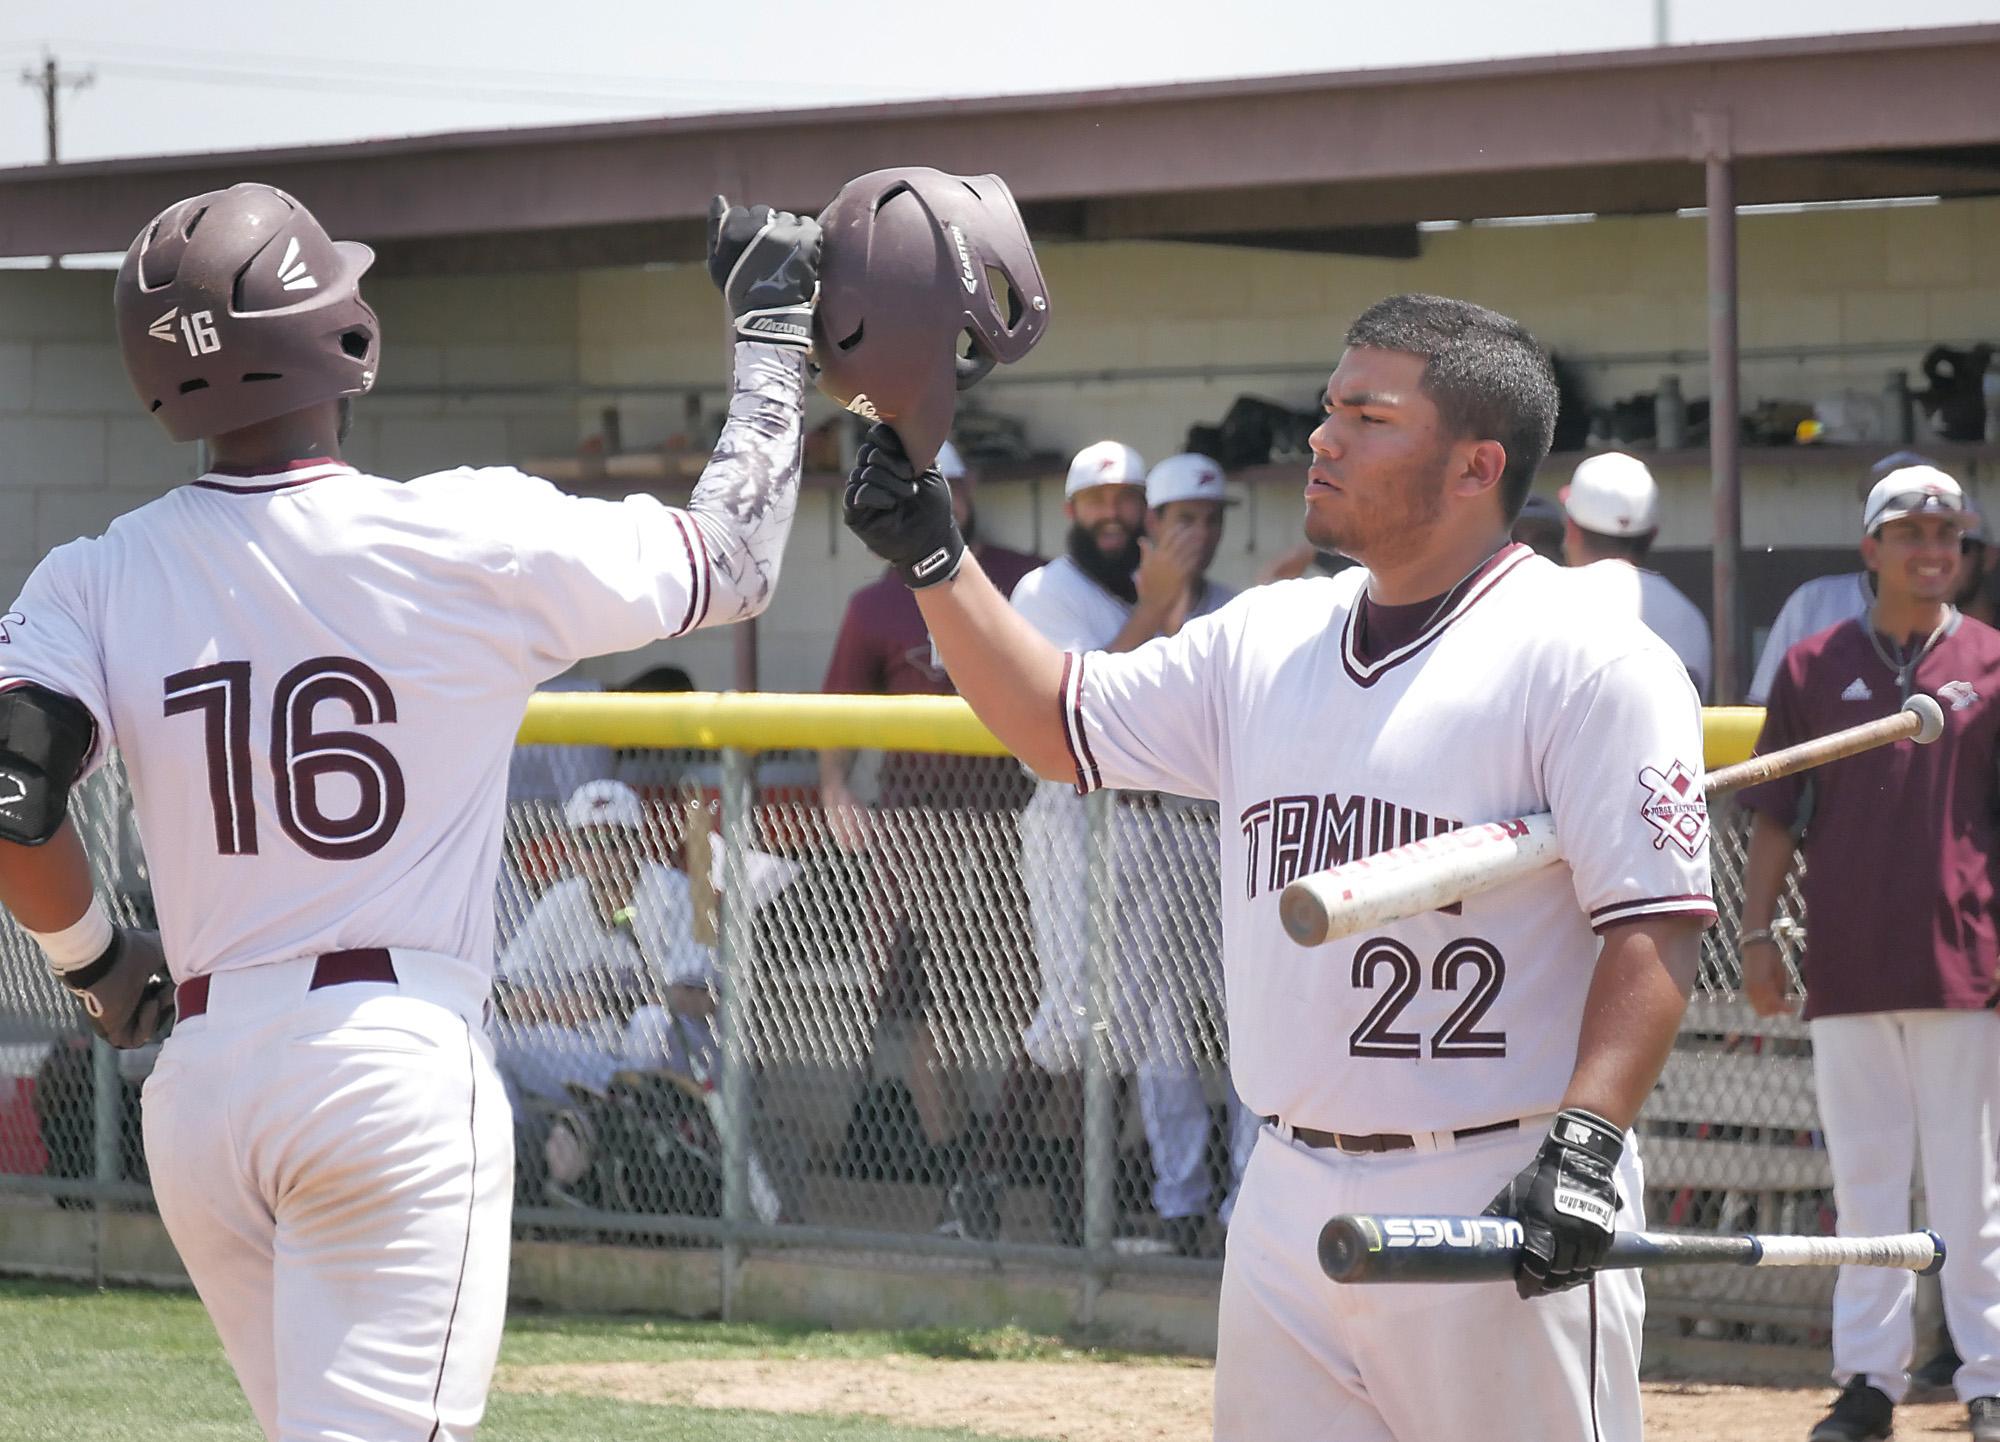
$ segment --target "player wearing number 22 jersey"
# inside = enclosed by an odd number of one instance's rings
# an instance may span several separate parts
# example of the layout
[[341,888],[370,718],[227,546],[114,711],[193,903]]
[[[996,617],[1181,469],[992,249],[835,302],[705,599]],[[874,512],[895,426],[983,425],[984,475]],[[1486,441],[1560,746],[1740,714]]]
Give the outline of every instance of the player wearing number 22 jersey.
[[[1229,1228],[1218,1334],[1215,1435],[1227,1442],[1425,1442],[1486,1436],[1557,1442],[1640,1442],[1638,1356],[1643,1300],[1636,1273],[1595,1270],[1614,1228],[1639,1226],[1643,1180],[1629,1128],[1671,1045],[1698,959],[1698,931],[1712,920],[1698,702],[1683,665],[1634,618],[1592,610],[1576,577],[1506,538],[1554,423],[1547,358],[1515,322],[1455,300],[1403,295],[1357,319],[1330,382],[1306,491],[1308,539],[1357,558],[1366,569],[1263,587],[1130,653],[1056,652],[1015,627],[972,566],[916,594],[961,691],[996,732],[1045,775],[1218,800],[1229,1061],[1243,1103],[1265,1119]],[[1278,896],[1292,878],[1459,826],[1552,811],[1563,863],[1448,907],[1313,949],[1296,946],[1282,928]],[[1317,1266],[1318,1231],[1334,1213],[1473,1214],[1518,1218],[1526,1243],[1515,1285],[1338,1287]],[[936,545],[935,504],[862,472],[848,490],[849,522],[882,553],[927,555]]]

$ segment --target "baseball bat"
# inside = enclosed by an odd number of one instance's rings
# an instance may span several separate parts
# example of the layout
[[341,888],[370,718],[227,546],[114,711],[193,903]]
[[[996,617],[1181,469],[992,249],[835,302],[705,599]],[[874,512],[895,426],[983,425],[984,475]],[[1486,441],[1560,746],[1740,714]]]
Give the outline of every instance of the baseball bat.
[[[1511,1218],[1480,1216],[1423,1216],[1341,1214],[1325,1223],[1318,1240],[1319,1263],[1327,1276],[1338,1283],[1458,1283],[1512,1278],[1522,1243],[1522,1225]],[[1748,1234],[1716,1235],[1620,1231],[1615,1234],[1602,1268],[1708,1265],[1773,1266],[1865,1266],[1903,1269],[1933,1276],[1944,1264],[1946,1247],[1934,1231],[1858,1238]]]
[[[1560,853],[1552,815],[1541,813],[1443,833],[1295,879],[1280,894],[1280,917],[1290,937],[1303,947],[1346,937],[1366,928],[1420,914],[1490,890],[1559,860]],[[1934,698],[1915,694],[1897,713],[1707,773],[1701,784],[1706,795],[1714,796],[1791,774],[1907,738],[1926,745],[1942,734],[1943,714]]]

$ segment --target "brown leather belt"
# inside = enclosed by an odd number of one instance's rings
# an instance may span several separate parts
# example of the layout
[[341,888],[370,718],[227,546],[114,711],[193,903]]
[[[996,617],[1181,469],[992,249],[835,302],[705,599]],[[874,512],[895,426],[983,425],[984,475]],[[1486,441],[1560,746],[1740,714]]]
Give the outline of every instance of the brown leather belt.
[[[358,982],[396,984],[398,979],[389,950],[381,948],[367,948],[325,953],[316,958],[308,990]],[[208,1007],[211,976],[202,974],[178,985],[175,996],[177,1019],[184,1020],[203,1015]]]
[[[1290,1129],[1293,1138],[1313,1149],[1331,1149],[1346,1153],[1383,1153],[1417,1149],[1416,1139],[1408,1134],[1379,1133],[1362,1135],[1346,1134],[1295,1126]],[[1505,1121],[1455,1130],[1452,1135],[1457,1142],[1518,1129],[1520,1125],[1518,1118]],[[1267,1115],[1263,1120],[1268,1125],[1279,1126],[1279,1118]]]

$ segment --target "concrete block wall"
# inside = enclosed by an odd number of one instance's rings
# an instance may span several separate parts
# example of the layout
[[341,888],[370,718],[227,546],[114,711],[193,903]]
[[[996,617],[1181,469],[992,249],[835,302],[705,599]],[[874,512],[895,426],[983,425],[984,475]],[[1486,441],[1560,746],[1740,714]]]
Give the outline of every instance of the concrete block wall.
[[[140,408],[126,380],[111,327],[112,272],[106,270],[0,271],[0,597],[11,599],[37,560],[56,544],[102,531],[113,518],[153,499],[196,474],[196,447],[175,445]],[[462,385],[566,386],[576,379],[576,280],[572,275],[481,280],[381,280],[366,287],[385,329],[382,389],[359,407],[346,451],[357,466],[406,477],[451,465],[495,463],[572,447],[575,437],[575,403],[563,394],[443,394],[443,387]]]
[[[1587,362],[1583,373],[1598,401],[1651,388],[1670,370],[1691,398],[1707,393],[1703,229],[1699,218],[1643,217],[1535,227],[1478,227],[1426,234],[1420,259],[1399,261],[1168,243],[1049,244],[1042,250],[1057,320],[1030,361],[989,378],[968,402],[1024,420],[1037,447],[1064,452],[1108,434],[1129,440],[1151,458],[1179,449],[1189,424],[1216,421],[1244,391],[1302,406],[1314,405],[1349,318],[1381,295],[1418,288],[1471,297],[1522,318],[1552,348],[1576,357],[1686,351],[1685,361]],[[376,280],[368,290],[386,329],[382,388],[358,410],[349,451],[355,462],[391,475],[571,453],[615,403],[627,449],[647,448],[690,428],[685,396],[661,388],[690,385],[710,415],[722,404],[727,348],[714,292],[700,266],[687,265],[514,277],[435,277]],[[1742,336],[1745,347],[1848,347],[1846,355],[1746,362],[1744,400],[1815,397],[1843,387],[1874,396],[1891,365],[1913,373],[1929,340],[2000,339],[2000,199],[1903,208],[1742,217]],[[187,479],[195,461],[134,412],[111,341],[108,272],[0,272],[0,593],[11,594],[40,554]],[[782,689],[816,686],[845,597],[878,568],[838,524],[833,493],[805,494],[782,588],[761,629],[762,683]],[[1853,540],[1853,479],[1844,468],[1757,455],[1745,469],[1746,546],[1846,546]],[[1216,573],[1238,585],[1297,535],[1297,486],[1276,481],[1233,513]],[[982,524],[989,537],[1049,555],[1063,544],[1059,479],[987,487],[980,494]],[[686,666],[701,686],[729,685],[735,668],[726,630],[586,668],[613,683],[663,659]],[[1710,534],[1706,467],[1684,458],[1659,470],[1666,501],[1662,545],[1704,546]],[[1036,379],[1159,365],[1204,368],[1187,378],[1141,382]],[[1989,509],[2000,505],[1992,459],[1966,468]],[[1560,460],[1543,477],[1551,491],[1568,473]],[[809,424],[834,413],[815,396]],[[1249,377],[1243,367],[1297,367]]]
[[0,595],[11,601],[42,554],[71,538],[101,532],[112,519],[193,476],[195,447],[176,447],[140,409],[123,371],[112,330],[111,271],[0,271]]

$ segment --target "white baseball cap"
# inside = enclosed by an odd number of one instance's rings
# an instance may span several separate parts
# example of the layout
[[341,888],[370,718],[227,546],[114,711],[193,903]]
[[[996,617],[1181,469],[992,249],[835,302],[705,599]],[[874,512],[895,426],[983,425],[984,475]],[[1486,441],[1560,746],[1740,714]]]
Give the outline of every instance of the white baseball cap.
[[1198,453],[1182,453],[1167,457],[1155,464],[1146,476],[1146,500],[1149,507],[1155,508],[1179,501],[1210,501],[1225,505],[1235,505],[1235,500],[1225,494],[1225,478],[1222,466],[1212,458]]
[[935,467],[947,481],[963,479],[967,473],[967,468],[959,452],[950,440],[945,440],[942,444],[934,462]]
[[1647,466],[1635,457],[1615,451],[1589,456],[1576,467],[1569,484],[1557,494],[1569,519],[1583,530],[1602,535],[1623,537],[1650,534],[1658,529],[1658,488]]
[[1967,504],[1960,484],[1947,473],[1929,465],[1912,465],[1889,472],[1873,485],[1864,506],[1863,535],[1872,537],[1886,522],[1916,514],[1938,514],[1950,516],[1969,529],[1976,521],[1976,515]]
[[602,779],[585,783],[572,794],[564,808],[564,819],[571,828],[598,827],[620,827],[636,831],[642,830],[644,825],[643,809],[639,796],[631,787],[614,780]]
[[1099,485],[1125,484],[1138,486],[1145,484],[1146,468],[1144,460],[1134,448],[1116,441],[1104,440],[1086,447],[1077,453],[1070,465],[1065,486],[1065,498]]

